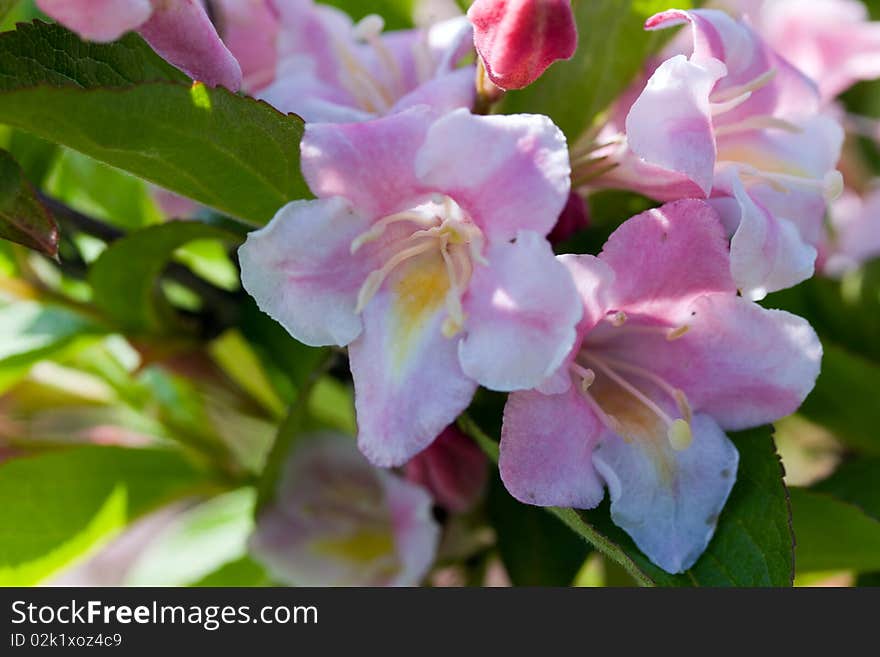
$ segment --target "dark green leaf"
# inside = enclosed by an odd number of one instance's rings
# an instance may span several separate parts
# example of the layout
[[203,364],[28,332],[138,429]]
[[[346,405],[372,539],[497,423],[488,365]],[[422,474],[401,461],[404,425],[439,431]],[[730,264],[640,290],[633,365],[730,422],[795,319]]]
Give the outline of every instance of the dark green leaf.
[[821,373],[814,389],[800,409],[800,413],[812,421],[831,430],[838,438],[857,450],[873,454],[880,454],[880,406],[877,402],[877,392],[880,388],[880,365],[848,351],[826,339],[824,343],[824,353]]
[[41,187],[46,177],[51,169],[59,150],[57,145],[35,137],[29,133],[18,130],[11,130],[8,146],[8,150],[15,158],[21,167],[27,180],[36,187]]
[[[670,35],[670,31],[658,33],[644,31],[643,26],[646,19],[655,13],[669,8],[669,3],[664,0],[574,0],[573,5],[578,28],[578,48],[572,60],[556,62],[534,83],[523,90],[507,92],[500,109],[506,113],[526,112],[548,114],[573,142],[592,124],[598,114],[607,108],[635,77],[642,67],[648,55],[656,50]],[[677,8],[688,9],[694,4],[685,0],[676,4]]]
[[490,521],[496,533],[498,549],[505,567],[514,585],[537,586],[569,586],[590,552],[589,545],[568,530],[559,520],[552,517],[540,508],[522,504],[509,495],[495,472],[488,494],[488,510]]
[[15,159],[6,151],[0,149],[0,238],[15,242],[53,257],[57,256],[59,235],[57,225],[48,211],[36,197],[34,189],[27,180]]
[[299,143],[303,129],[302,120],[292,115],[285,116],[261,101],[236,95],[222,88],[210,89],[199,83],[191,87],[169,83],[148,83],[125,89],[92,89],[39,87],[19,89],[0,94],[0,120],[76,150],[217,209],[256,224],[265,224],[286,201],[310,195],[299,171]]
[[175,250],[190,241],[203,238],[236,239],[221,229],[197,222],[176,221],[150,227],[131,234],[113,243],[94,263],[89,273],[89,281],[93,287],[95,304],[109,317],[127,329],[134,331],[158,331],[165,327],[171,316],[170,308],[157,293],[157,279]]
[[14,30],[0,34],[0,91],[7,91],[40,85],[92,88],[97,87],[123,87],[147,81],[173,81],[186,83],[190,80],[181,72],[163,60],[136,34],[128,34],[116,42],[104,44],[84,41],[60,25],[35,21],[29,24],[22,23]]
[[201,476],[179,453],[157,450],[88,446],[7,461],[0,466],[0,498],[11,502],[0,507],[0,582],[5,585],[31,585],[48,576],[97,543],[121,529],[133,519],[162,504],[194,491],[201,485]]
[[834,474],[827,479],[814,486],[814,490],[832,495],[839,500],[852,504],[860,509],[869,516],[880,522],[880,458],[866,458],[846,462],[836,470]]
[[828,494],[801,489],[791,489],[792,516],[796,540],[796,564],[798,573],[840,570],[872,571],[880,570],[880,521],[865,514],[858,506],[840,500]]

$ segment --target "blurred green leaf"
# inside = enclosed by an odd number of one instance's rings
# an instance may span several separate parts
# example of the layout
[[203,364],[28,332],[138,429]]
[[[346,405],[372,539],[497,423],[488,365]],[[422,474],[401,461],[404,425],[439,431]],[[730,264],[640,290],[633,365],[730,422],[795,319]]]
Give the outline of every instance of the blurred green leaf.
[[590,546],[574,534],[559,521],[540,508],[520,503],[508,494],[496,472],[491,481],[488,497],[488,516],[497,536],[497,544],[502,561],[513,584],[519,586],[567,586],[571,584],[590,552]]
[[248,343],[237,330],[230,329],[216,339],[208,346],[208,350],[213,359],[229,377],[274,417],[281,420],[287,408],[275,391],[258,358]]
[[824,343],[824,353],[821,372],[815,387],[799,410],[804,417],[830,430],[842,441],[854,449],[873,454],[880,454],[880,406],[877,402],[877,392],[880,388],[880,365],[848,351],[826,339]]
[[361,19],[370,14],[376,14],[382,17],[385,23],[385,29],[392,30],[411,28],[413,24],[413,11],[417,0],[372,0],[368,4],[361,0],[322,0],[322,4],[334,6],[344,11],[356,21]]
[[267,586],[271,585],[271,580],[263,567],[248,556],[244,556],[234,561],[225,564],[191,585],[195,587],[244,587]]
[[63,149],[50,172],[45,188],[48,194],[69,206],[87,215],[125,229],[136,229],[161,221],[162,215],[149,193],[147,185],[140,179],[75,151]]
[[85,41],[59,24],[36,21],[29,23],[19,23],[15,30],[0,33],[0,91],[7,91],[44,84],[57,87],[123,87],[142,82],[163,80],[187,83],[189,78],[161,58],[137,34],[129,33],[113,43],[98,43]]
[[15,7],[18,3],[18,0],[0,0],[0,21],[4,20],[10,13]]
[[132,586],[178,586],[191,584],[226,564],[243,557],[246,553],[246,542],[253,528],[253,514],[255,494],[252,488],[242,488],[213,498],[195,506],[179,515],[152,540],[127,575],[125,584]]
[[41,187],[53,165],[60,149],[57,145],[38,138],[25,131],[11,129],[7,145],[9,151],[20,165],[25,176],[30,183],[36,187]]
[[[508,92],[500,106],[503,113],[527,112],[545,114],[551,117],[573,143],[634,79],[643,66],[647,56],[655,51],[675,31],[647,32],[643,29],[644,21],[655,13],[670,8],[666,0],[573,0],[579,39],[577,51],[571,60],[555,62],[535,83],[524,89]],[[675,4],[678,8],[687,9],[693,6],[692,2],[684,0]]]
[[27,180],[15,159],[6,150],[0,150],[0,238],[15,242],[53,257],[57,255],[59,236],[58,229],[53,217],[37,198],[34,189]]
[[880,523],[880,475],[880,457],[850,460],[844,463],[828,478],[814,486],[814,490],[832,495],[839,500],[852,504]]
[[131,234],[115,242],[101,254],[89,271],[89,281],[93,287],[95,304],[112,319],[130,331],[160,331],[167,326],[172,316],[170,308],[157,293],[157,279],[177,248],[193,240],[207,238],[238,239],[221,229],[197,222],[185,221],[176,221],[150,227]]
[[796,541],[796,565],[798,573],[840,570],[872,571],[880,569],[880,521],[867,515],[857,506],[840,500],[827,493],[794,488],[791,491],[792,516]]
[[0,585],[32,585],[45,578],[126,526],[132,520],[169,501],[194,492],[204,484],[203,476],[178,453],[170,451],[87,446],[11,460],[0,465],[0,498],[8,501],[0,509]]

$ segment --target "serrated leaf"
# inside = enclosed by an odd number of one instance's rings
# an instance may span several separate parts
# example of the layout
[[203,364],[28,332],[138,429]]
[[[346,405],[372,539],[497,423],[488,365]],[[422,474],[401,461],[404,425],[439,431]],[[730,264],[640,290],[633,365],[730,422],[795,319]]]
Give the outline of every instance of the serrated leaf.
[[157,279],[172,255],[175,249],[193,240],[207,238],[232,240],[236,238],[220,228],[192,221],[176,221],[150,227],[131,234],[115,242],[101,254],[90,269],[89,279],[94,291],[94,302],[107,316],[126,329],[133,331],[161,331],[170,320],[170,309],[158,294]]
[[796,540],[796,565],[798,573],[840,570],[873,571],[880,570],[880,521],[867,515],[857,506],[840,500],[826,493],[794,488],[791,491],[792,516]]
[[487,509],[491,524],[496,534],[497,545],[505,568],[513,584],[519,586],[569,586],[589,555],[590,547],[565,527],[559,520],[555,519],[539,508],[518,502],[509,495],[497,475],[492,478],[488,494]]
[[[571,60],[555,62],[535,83],[524,89],[507,93],[501,105],[501,111],[508,113],[524,112],[546,114],[561,128],[573,143],[593,121],[597,115],[608,107],[636,76],[649,54],[655,51],[670,35],[671,31],[656,33],[646,32],[643,28],[645,20],[655,13],[669,8],[669,3],[662,0],[572,0],[578,29],[578,49]],[[693,6],[692,2],[685,0],[675,4],[678,8],[687,9]]]
[[37,198],[34,189],[25,178],[24,174],[15,159],[5,150],[0,150],[0,238],[15,242],[53,257],[57,256],[59,237],[58,229],[53,217]]
[[59,24],[36,21],[18,24],[17,29],[0,34],[0,92],[46,84],[52,86],[72,86],[85,88],[104,87],[124,87],[143,82],[160,80],[187,83],[189,78],[157,55],[138,35],[131,33],[112,43],[98,43],[85,41]]
[[74,149],[171,190],[256,225],[265,224],[286,201],[310,195],[299,171],[299,145],[304,123],[295,115],[284,115],[263,102],[236,95],[222,88],[210,89],[199,83],[191,87],[169,83],[148,83],[124,89],[82,89],[71,87],[33,87],[0,93],[0,121],[29,131],[40,137]]
[[164,503],[195,491],[202,483],[202,477],[179,453],[160,450],[89,446],[11,460],[0,465],[0,499],[14,502],[0,506],[0,585],[29,585],[39,582],[122,528],[133,519]]

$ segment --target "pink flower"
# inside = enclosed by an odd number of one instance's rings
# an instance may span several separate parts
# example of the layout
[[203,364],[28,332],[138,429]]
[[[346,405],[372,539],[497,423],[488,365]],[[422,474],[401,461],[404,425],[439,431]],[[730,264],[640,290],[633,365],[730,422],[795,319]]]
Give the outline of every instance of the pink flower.
[[830,213],[831,232],[827,239],[823,255],[823,272],[831,276],[839,276],[857,268],[871,259],[880,257],[880,188],[875,188],[862,197],[848,190],[831,208]]
[[279,17],[269,0],[214,0],[219,13],[219,31],[225,44],[237,60],[241,68],[243,77],[242,88],[252,94],[265,87],[274,79],[278,60],[277,43],[280,31]]
[[453,512],[464,512],[471,509],[485,490],[488,476],[487,459],[483,453],[470,438],[464,435],[453,425],[445,429],[431,445],[408,462],[405,467],[405,475],[407,480],[420,484],[430,491],[438,504]]
[[757,30],[773,48],[817,83],[825,101],[830,101],[857,81],[880,78],[880,22],[870,22],[865,4],[856,0],[774,0],[768,1],[744,0],[733,0],[724,3],[745,12]]
[[492,82],[502,89],[518,89],[531,85],[554,61],[570,59],[576,50],[578,37],[570,0],[476,0],[468,11],[468,17],[474,26],[475,44],[478,53]]
[[441,111],[472,106],[475,98],[474,70],[472,66],[455,68],[469,48],[470,27],[464,17],[444,21],[426,29],[397,31],[383,34],[383,20],[373,14],[354,24],[346,14],[334,8],[315,4],[310,0],[273,0],[280,19],[277,73],[274,82],[260,92],[259,96],[282,111],[297,113],[309,122],[347,122],[367,120],[421,104],[428,104]]
[[724,432],[763,425],[795,411],[811,389],[820,369],[821,345],[807,321],[782,311],[766,310],[738,295],[731,274],[726,238],[717,214],[705,201],[683,199],[627,220],[611,237],[600,256],[560,256],[579,286],[584,312],[576,344],[555,376],[537,390],[511,393],[504,414],[500,462],[501,477],[514,498],[535,505],[592,508],[603,498],[603,484],[610,493],[612,517],[656,564],[672,573],[688,569],[705,549],[735,479],[739,454]]
[[282,208],[267,226],[251,234],[239,251],[243,284],[262,310],[280,322],[297,339],[309,345],[348,345],[355,388],[360,447],[374,465],[401,465],[430,444],[467,406],[478,384],[500,391],[533,388],[555,370],[571,347],[580,313],[571,277],[555,259],[545,237],[568,199],[570,170],[565,136],[547,117],[532,115],[476,116],[459,109],[441,117],[422,106],[375,121],[349,124],[307,124],[302,144],[302,169],[316,200],[293,202]]
[[693,30],[692,55],[675,55],[659,65],[627,113],[625,137],[610,155],[619,166],[601,178],[599,184],[630,188],[662,201],[692,197],[713,198],[732,237],[731,264],[737,285],[747,296],[758,300],[768,292],[789,287],[812,275],[827,199],[835,198],[843,184],[836,168],[844,133],[835,120],[819,113],[819,95],[810,81],[774,52],[747,26],[716,10],[681,11],[671,10],[648,19],[647,29],[657,29],[688,22]]
[[320,433],[298,436],[281,476],[276,499],[257,519],[257,526],[249,542],[250,554],[266,567],[276,581],[296,586],[415,586],[425,576],[435,557],[439,536],[439,528],[433,518],[431,497],[424,489],[393,474],[370,466],[358,452],[353,439],[340,434]]
[[135,29],[160,55],[195,79],[212,86],[221,85],[236,91],[241,83],[241,70],[236,60],[220,39],[199,0],[36,0],[40,9],[84,38],[95,41],[112,41]]

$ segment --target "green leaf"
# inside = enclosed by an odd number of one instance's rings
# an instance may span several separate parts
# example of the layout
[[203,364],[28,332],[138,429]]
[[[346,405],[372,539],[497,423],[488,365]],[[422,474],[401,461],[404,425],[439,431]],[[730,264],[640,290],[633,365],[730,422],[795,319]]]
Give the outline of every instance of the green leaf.
[[115,242],[101,254],[90,269],[89,281],[93,287],[95,304],[109,317],[126,329],[133,331],[161,331],[169,322],[172,312],[169,306],[157,293],[157,279],[176,249],[192,240],[210,238],[233,240],[238,239],[221,229],[194,221],[176,221],[150,227],[131,234]]
[[805,401],[799,412],[808,419],[830,430],[842,441],[853,448],[869,454],[880,455],[880,407],[877,402],[877,392],[880,388],[880,364],[876,364],[825,339],[824,344],[824,353],[821,373],[812,392]]
[[11,502],[0,507],[0,585],[32,585],[47,577],[111,536],[139,516],[169,501],[196,491],[203,483],[199,472],[176,452],[159,450],[88,446],[7,461],[0,466],[0,498]]
[[226,564],[245,556],[247,539],[253,529],[254,489],[242,488],[213,498],[186,511],[178,517],[153,540],[149,544],[126,577],[126,586],[178,586],[191,584]]
[[257,225],[265,224],[283,204],[293,199],[310,196],[299,170],[299,144],[304,122],[293,114],[285,116],[264,102],[236,95],[222,88],[208,88],[201,84],[190,86],[168,83],[148,83],[124,89],[92,89],[40,87],[23,88],[0,93],[0,120],[46,139],[69,147],[207,205]]
[[4,20],[9,13],[13,10],[18,2],[18,0],[0,0],[0,21]]
[[47,356],[65,345],[78,336],[99,334],[104,331],[99,325],[80,315],[59,306],[49,306],[30,301],[18,301],[11,303],[0,303],[0,367],[15,365],[27,365]]
[[[670,8],[666,0],[573,0],[579,40],[577,51],[571,60],[556,62],[534,83],[525,89],[507,92],[501,105],[501,111],[508,113],[524,112],[546,114],[563,130],[572,143],[593,123],[598,114],[606,109],[629,84],[641,69],[648,55],[655,51],[673,32],[646,32],[643,28],[645,20],[655,13]],[[694,4],[685,0],[676,4],[677,8],[688,9]]]
[[880,521],[867,515],[857,506],[840,500],[826,493],[793,488],[791,492],[792,515],[796,540],[796,564],[798,573],[840,570],[871,571],[880,570]]
[[53,165],[59,150],[58,146],[49,142],[40,139],[26,132],[11,129],[7,147],[21,167],[27,180],[36,187],[40,188]]
[[589,555],[590,547],[570,531],[560,522],[538,507],[522,504],[508,494],[496,473],[492,480],[488,496],[488,512],[490,521],[496,533],[498,549],[505,567],[514,585],[523,586],[569,586]]
[[53,217],[37,198],[34,189],[27,180],[15,159],[6,150],[0,150],[0,238],[15,242],[53,257],[57,256],[59,236],[58,229]]
[[122,87],[149,81],[170,81],[189,83],[189,78],[161,58],[136,34],[131,33],[112,43],[97,43],[81,40],[77,35],[58,24],[35,21],[29,24],[22,23],[14,30],[0,34],[0,91],[7,91],[44,84],[57,87],[71,86],[84,88],[107,87]]

